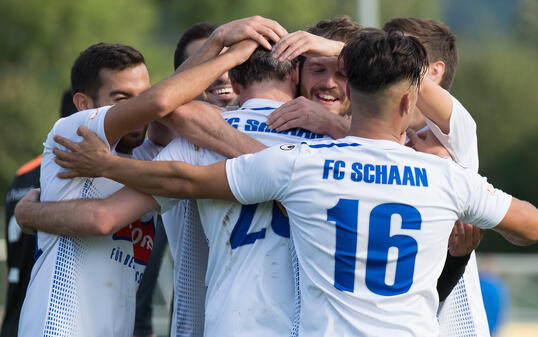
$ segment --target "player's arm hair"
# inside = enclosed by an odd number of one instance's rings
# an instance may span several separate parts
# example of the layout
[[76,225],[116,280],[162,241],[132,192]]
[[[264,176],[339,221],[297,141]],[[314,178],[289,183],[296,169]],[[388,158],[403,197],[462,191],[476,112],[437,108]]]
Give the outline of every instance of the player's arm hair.
[[209,166],[197,166],[178,161],[146,161],[114,156],[109,156],[102,172],[104,177],[114,180],[139,191],[148,194],[183,199],[202,199],[206,198],[236,201],[229,187],[226,174],[225,160]]
[[437,290],[439,298],[439,301],[444,301],[448,296],[456,285],[463,274],[465,270],[467,264],[470,258],[471,254],[456,257],[451,255],[447,251],[447,256],[445,262],[442,273],[438,279],[437,286]]
[[146,124],[155,119],[160,118],[172,112],[175,108],[192,100],[202,92],[224,72],[238,64],[238,56],[231,52],[227,52],[184,71],[177,71],[170,77],[161,81],[140,95],[112,107],[105,116],[105,131],[107,139],[111,144],[131,130]]
[[174,129],[183,137],[196,145],[221,154],[229,158],[233,158],[246,153],[254,153],[263,150],[266,146],[234,128],[225,121],[221,116],[222,110],[208,103],[197,101],[193,101],[178,108],[171,114],[163,118],[163,122],[170,128]]
[[41,202],[22,200],[15,209],[16,218],[21,227],[29,228],[53,234],[70,236],[91,235],[109,235],[117,231],[126,225],[134,221],[150,210],[157,210],[159,206],[152,197],[129,188],[124,188],[105,199],[79,199],[56,202]]
[[504,236],[506,240],[507,240],[515,245],[521,245],[519,246],[529,245],[538,242],[538,209],[528,202],[512,197],[511,204],[504,218],[494,229]]
[[447,135],[450,131],[450,119],[452,112],[452,108],[453,104],[451,95],[444,89],[438,85],[432,80],[426,77],[425,77],[421,83],[417,102],[417,106],[425,116],[433,122]]

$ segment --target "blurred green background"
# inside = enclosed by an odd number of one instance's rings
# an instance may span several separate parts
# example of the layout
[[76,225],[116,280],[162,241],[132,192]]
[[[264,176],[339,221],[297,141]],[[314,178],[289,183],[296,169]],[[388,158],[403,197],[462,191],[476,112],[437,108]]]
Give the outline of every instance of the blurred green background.
[[[61,91],[69,87],[69,70],[78,53],[93,43],[104,41],[133,45],[145,55],[153,84],[172,72],[172,55],[179,36],[193,23],[207,21],[219,24],[235,19],[256,14],[276,19],[290,31],[305,28],[321,19],[346,14],[358,20],[357,0],[338,0],[315,3],[307,0],[278,0],[268,1],[232,0],[224,1],[208,0],[186,1],[158,0],[57,0],[45,3],[37,0],[3,0],[0,4],[0,129],[0,191],[4,196],[17,168],[40,153],[43,141],[58,115]],[[496,186],[538,205],[538,112],[538,0],[506,1],[502,0],[402,1],[380,0],[378,25],[393,17],[416,17],[437,19],[446,22],[457,35],[460,60],[452,92],[468,109],[477,121],[481,172]],[[512,251],[512,247],[493,232],[488,234],[479,249],[488,251]],[[538,251],[538,247],[526,247],[517,251]]]

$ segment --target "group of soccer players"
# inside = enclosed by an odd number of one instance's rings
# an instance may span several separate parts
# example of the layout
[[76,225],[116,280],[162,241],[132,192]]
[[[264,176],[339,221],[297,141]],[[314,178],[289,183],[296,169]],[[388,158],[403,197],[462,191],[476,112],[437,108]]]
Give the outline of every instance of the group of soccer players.
[[[457,55],[454,37],[443,23],[418,19],[392,19],[382,29],[362,28],[348,18],[325,19],[306,31],[288,32],[274,20],[254,16],[215,27],[206,23],[193,26],[178,43],[175,74],[151,87],[142,55],[128,46],[97,44],[83,52],[77,61],[94,68],[80,87],[73,84],[74,100],[79,112],[56,123],[46,139],[41,175],[41,193],[32,190],[16,207],[17,222],[27,231],[37,230],[37,257],[19,323],[19,336],[128,336],[133,334],[134,295],[151,251],[155,211],[161,212],[174,258],[175,297],[171,336],[489,336],[473,252],[484,229],[494,228],[515,244],[529,244],[538,240],[537,208],[493,188],[479,174],[475,122],[462,105],[447,92],[455,74]],[[148,138],[140,147],[124,146],[132,129],[143,130],[149,122]],[[94,60],[118,60],[108,64],[94,65]],[[132,153],[137,160],[118,153]]]

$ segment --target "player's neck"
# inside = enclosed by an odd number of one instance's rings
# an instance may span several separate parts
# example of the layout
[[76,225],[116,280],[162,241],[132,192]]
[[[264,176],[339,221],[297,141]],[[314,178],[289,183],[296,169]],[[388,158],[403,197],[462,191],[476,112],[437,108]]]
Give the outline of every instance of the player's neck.
[[351,124],[350,130],[348,135],[353,136],[370,139],[381,140],[387,140],[396,142],[400,144],[401,136],[400,132],[389,120],[367,118],[360,116],[356,116],[354,115],[352,119]]
[[293,86],[287,81],[277,81],[271,80],[269,81],[255,82],[242,89],[240,93],[240,103],[242,104],[248,100],[254,98],[268,99],[280,102],[287,102],[293,99],[295,95],[295,91]]

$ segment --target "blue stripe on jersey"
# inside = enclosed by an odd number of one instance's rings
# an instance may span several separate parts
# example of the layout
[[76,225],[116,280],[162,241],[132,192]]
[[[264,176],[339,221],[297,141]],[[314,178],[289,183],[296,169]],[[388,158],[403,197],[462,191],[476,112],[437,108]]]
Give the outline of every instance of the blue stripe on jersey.
[[295,304],[294,317],[292,323],[292,327],[290,333],[290,337],[298,337],[299,335],[300,316],[301,312],[301,306],[300,273],[298,260],[293,240],[291,240],[291,252],[290,250],[291,255],[294,273],[295,285]]
[[301,142],[301,144],[304,144],[312,148],[330,148],[335,146],[338,147],[354,147],[361,146],[361,144],[355,143],[339,143],[319,144],[309,144],[305,142]]
[[277,108],[271,107],[260,107],[258,108],[241,108],[238,110],[248,110],[259,111],[270,110],[274,110]]
[[83,242],[79,238],[71,237],[59,237],[58,244],[58,249],[52,282],[52,287],[48,307],[47,318],[45,324],[43,335],[45,337],[52,336],[63,337],[74,336],[80,333],[78,324],[80,317],[78,281],[78,270],[83,267],[84,252],[85,248]]

